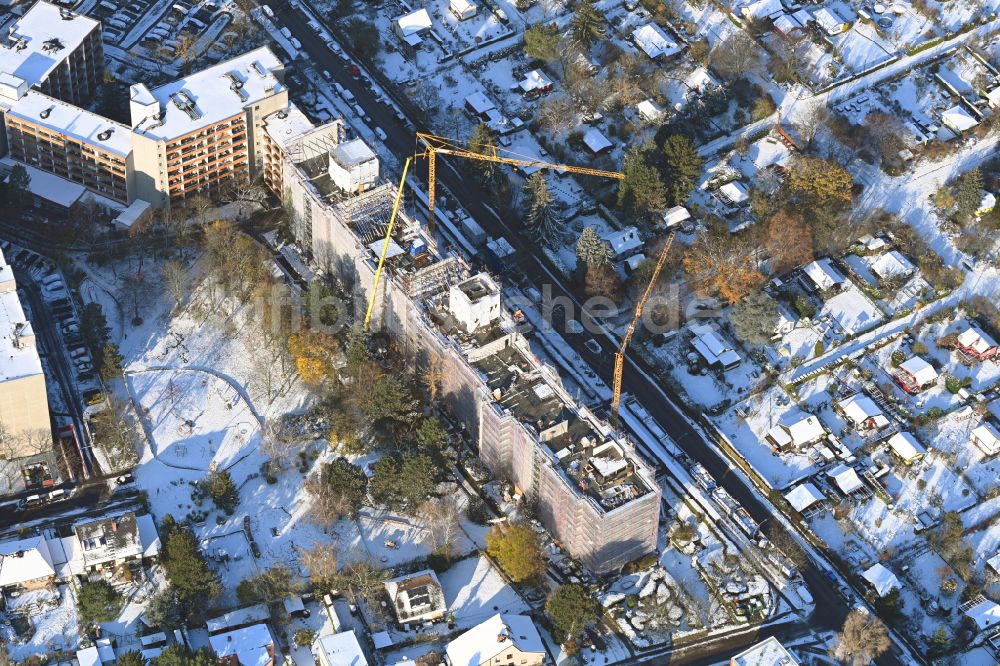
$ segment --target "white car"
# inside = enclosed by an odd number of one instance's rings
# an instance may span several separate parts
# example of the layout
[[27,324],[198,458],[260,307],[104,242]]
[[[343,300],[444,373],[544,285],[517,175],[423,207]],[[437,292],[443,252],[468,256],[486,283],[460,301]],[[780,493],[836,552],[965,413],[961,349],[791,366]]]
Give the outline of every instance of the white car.
[[297,50],[301,50],[302,46],[301,42],[296,38],[292,37],[290,41],[293,47]]
[[378,138],[383,142],[387,140],[387,134],[379,127],[375,127],[373,131]]

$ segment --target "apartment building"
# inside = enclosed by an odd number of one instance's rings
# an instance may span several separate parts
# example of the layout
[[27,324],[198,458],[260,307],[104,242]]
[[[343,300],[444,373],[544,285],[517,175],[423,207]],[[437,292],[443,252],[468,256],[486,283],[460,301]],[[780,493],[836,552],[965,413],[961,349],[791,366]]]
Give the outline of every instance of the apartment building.
[[139,83],[130,88],[130,106],[137,196],[157,207],[180,202],[197,193],[213,194],[233,179],[247,179],[262,170],[264,161],[264,118],[288,107],[288,91],[284,84],[283,64],[266,46],[152,90]]
[[[502,304],[499,286],[487,274],[474,274],[455,253],[439,254],[419,225],[401,211],[390,243],[373,319],[393,336],[399,349],[420,368],[433,360],[442,369],[441,402],[478,437],[480,454],[495,475],[511,480],[521,495],[536,501],[540,521],[569,553],[598,574],[609,573],[655,549],[661,496],[652,471],[635,453],[631,445],[574,399],[563,386],[556,371],[537,360]],[[303,249],[321,269],[356,286],[355,302],[364,307],[373,289],[375,269],[395,197],[395,187],[390,183],[375,184],[358,193],[343,189],[343,165],[328,154],[339,146],[317,145],[297,151],[293,140],[286,151],[280,175],[284,196],[294,211],[293,232]]]
[[4,24],[0,24],[0,106],[11,100],[16,100],[28,88],[72,104],[82,104],[92,99],[104,70],[104,58],[101,23],[45,1],[39,0],[20,17],[11,15]]
[[39,356],[31,323],[27,321],[17,293],[17,285],[11,268],[0,253],[0,459],[11,460],[35,456],[51,448],[52,444],[50,417],[47,398],[45,378]]
[[117,202],[128,204],[135,200],[135,189],[131,129],[101,116],[39,92],[28,91],[7,110],[6,117],[6,132],[9,154],[13,160],[57,176]]

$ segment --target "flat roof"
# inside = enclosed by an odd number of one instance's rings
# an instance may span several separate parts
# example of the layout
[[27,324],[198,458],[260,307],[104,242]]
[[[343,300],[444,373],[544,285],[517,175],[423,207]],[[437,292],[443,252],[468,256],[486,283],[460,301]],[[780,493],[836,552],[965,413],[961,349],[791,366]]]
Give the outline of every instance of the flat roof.
[[268,134],[277,144],[286,149],[292,141],[305,133],[315,129],[314,125],[296,105],[290,102],[287,108],[267,116],[265,120],[265,128]]
[[362,139],[358,138],[339,144],[329,151],[335,162],[343,168],[348,169],[365,163],[376,158],[375,154]]
[[145,119],[136,124],[136,131],[148,137],[167,141],[215,124],[242,113],[244,109],[287,89],[274,72],[283,68],[283,62],[267,47],[261,47],[154,89],[150,93],[160,106],[161,117]]
[[0,40],[0,72],[18,76],[32,86],[41,82],[71,53],[80,46],[89,33],[101,25],[98,21],[69,11],[44,1],[38,1],[24,15],[12,23]]
[[[0,360],[0,382],[43,374],[42,368],[37,349],[33,343],[19,347],[17,343],[17,333],[34,336],[30,324],[26,320],[16,289],[0,294]],[[13,281],[13,274],[0,251],[0,273],[3,277],[3,282]],[[18,324],[24,325],[19,329]]]
[[83,186],[26,164],[21,164],[8,157],[0,158],[0,164],[10,167],[19,164],[24,167],[30,179],[28,188],[34,195],[68,209],[89,191]]
[[13,104],[7,116],[20,118],[31,123],[42,126],[123,158],[128,156],[132,150],[132,133],[130,128],[99,115],[35,91],[30,91]]

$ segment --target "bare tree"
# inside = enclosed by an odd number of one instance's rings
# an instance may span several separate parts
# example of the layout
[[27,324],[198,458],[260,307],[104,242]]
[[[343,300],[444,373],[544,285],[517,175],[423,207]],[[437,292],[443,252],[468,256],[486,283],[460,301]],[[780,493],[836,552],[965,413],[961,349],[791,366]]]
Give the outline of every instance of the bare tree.
[[761,62],[760,48],[753,38],[741,29],[734,32],[724,41],[716,46],[710,53],[710,62],[713,68],[723,77],[730,80],[738,79],[746,74],[759,69]]
[[91,426],[96,444],[102,446],[115,471],[130,468],[136,464],[139,458],[137,448],[143,439],[131,404],[112,393],[107,396],[108,407],[91,417]]
[[346,587],[357,598],[363,599],[373,607],[378,607],[377,602],[382,591],[384,583],[389,579],[389,572],[372,561],[364,560],[359,562],[353,562],[345,566],[338,577],[338,582],[342,587]]
[[802,148],[809,148],[818,132],[827,123],[829,116],[829,110],[824,101],[812,104],[805,110],[798,115],[797,120],[794,125],[800,138],[805,144]]
[[263,204],[267,198],[267,190],[259,179],[253,179],[246,176],[232,179],[223,189],[223,200],[227,203],[233,204],[236,208],[240,218],[245,218],[257,207]]
[[453,553],[454,542],[461,530],[460,522],[465,516],[464,508],[459,499],[454,493],[443,497],[430,499],[421,506],[420,512],[428,525],[435,552],[450,558]]
[[556,96],[542,102],[538,106],[538,120],[545,129],[553,133],[558,133],[570,128],[576,124],[574,108],[570,100],[561,96]]
[[865,666],[888,650],[890,646],[890,642],[885,625],[876,617],[865,610],[851,610],[845,621],[842,630],[838,633],[835,645],[831,650],[831,656],[850,666]]
[[262,429],[262,434],[259,449],[270,458],[269,463],[273,472],[283,469],[295,443],[295,438],[282,427],[280,421],[273,419],[267,419]]
[[799,544],[788,532],[773,521],[768,524],[767,536],[772,545],[787,557],[795,567],[801,569],[808,565],[809,561],[805,552]]
[[182,303],[188,292],[189,282],[187,267],[179,261],[171,260],[163,264],[162,271],[164,282],[172,297],[174,299],[175,307],[179,307]]
[[316,541],[308,548],[298,548],[299,560],[308,573],[313,584],[324,587],[332,586],[338,580],[339,548],[337,542],[329,543]]
[[421,379],[427,391],[432,403],[437,401],[438,396],[444,375],[442,365],[442,358],[437,354],[433,352],[428,359],[427,364],[422,373]]

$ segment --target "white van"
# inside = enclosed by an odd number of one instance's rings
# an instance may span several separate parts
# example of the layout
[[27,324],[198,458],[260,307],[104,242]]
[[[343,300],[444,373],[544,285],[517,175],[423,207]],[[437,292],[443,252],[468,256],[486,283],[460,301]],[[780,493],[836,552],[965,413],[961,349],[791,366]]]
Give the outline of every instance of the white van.
[[273,10],[265,4],[260,5],[262,13],[269,18],[273,18],[274,14]]
[[346,89],[342,88],[343,92],[341,93],[343,98],[349,103],[354,103],[355,97],[351,91]]
[[379,139],[383,142],[387,140],[387,134],[379,127],[375,127],[373,131]]
[[290,30],[286,27],[281,27],[280,32],[286,39],[290,39],[292,38],[292,34]]

